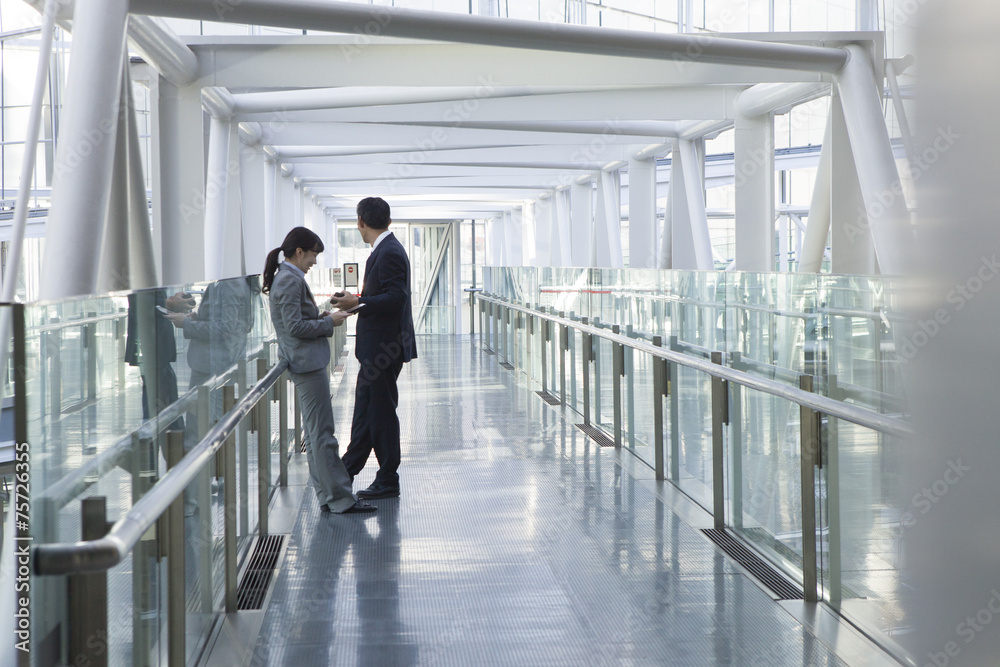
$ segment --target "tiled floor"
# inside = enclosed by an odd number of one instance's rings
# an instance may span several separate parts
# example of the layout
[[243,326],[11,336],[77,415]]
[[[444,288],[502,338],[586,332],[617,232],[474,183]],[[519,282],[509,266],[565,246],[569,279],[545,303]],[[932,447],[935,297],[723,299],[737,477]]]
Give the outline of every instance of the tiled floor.
[[[380,509],[375,517],[322,515],[311,492],[305,493],[254,651],[253,665],[471,666],[701,665],[845,665],[830,650],[737,569],[717,549],[630,473],[632,461],[619,466],[615,450],[598,448],[573,426],[576,416],[551,407],[466,339],[430,337],[420,339],[420,358],[406,367],[400,379],[403,454],[401,498],[375,501]],[[353,398],[353,361],[335,400],[339,431],[346,445]],[[367,486],[374,474],[375,459],[356,481],[356,488]]]

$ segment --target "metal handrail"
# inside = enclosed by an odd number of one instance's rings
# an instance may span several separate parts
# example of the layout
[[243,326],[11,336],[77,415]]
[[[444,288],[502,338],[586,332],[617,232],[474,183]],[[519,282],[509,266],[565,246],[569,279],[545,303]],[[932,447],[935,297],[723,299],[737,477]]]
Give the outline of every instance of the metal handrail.
[[216,453],[242,420],[275,383],[288,366],[286,361],[280,360],[205,436],[177,465],[172,468],[121,518],[115,523],[105,537],[95,540],[70,543],[55,543],[34,546],[34,571],[40,575],[57,575],[104,571],[119,564],[170,505],[179,497],[205,466],[212,462]]
[[837,400],[754,375],[643,342],[621,334],[615,334],[607,330],[573,321],[567,318],[540,312],[502,300],[480,294],[480,299],[576,329],[584,333],[611,341],[733,383],[782,398],[815,411],[896,437],[910,437],[914,435],[912,427],[903,421],[862,408],[842,403]]
[[116,312],[99,315],[76,318],[36,326],[28,327],[28,331],[35,332],[43,332],[95,323],[108,320],[120,319],[127,316],[127,311],[118,311]]
[[[72,471],[46,488],[36,500],[49,500],[53,502],[56,509],[60,509],[82,493],[106,473],[118,465],[122,458],[131,452],[134,444],[133,435],[143,439],[156,437],[175,421],[187,412],[191,404],[196,401],[199,388],[204,387],[214,390],[228,383],[238,370],[240,364],[236,363],[224,371],[206,380],[201,384],[191,388],[177,399],[133,431],[124,435],[99,454],[80,467]],[[249,353],[248,358],[254,358],[262,351],[263,345]]]

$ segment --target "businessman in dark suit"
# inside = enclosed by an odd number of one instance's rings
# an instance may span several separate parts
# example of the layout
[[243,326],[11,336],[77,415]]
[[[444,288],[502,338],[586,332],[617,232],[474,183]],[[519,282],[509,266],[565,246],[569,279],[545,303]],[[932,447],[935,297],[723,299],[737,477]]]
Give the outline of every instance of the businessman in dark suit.
[[366,264],[364,284],[360,298],[350,294],[336,295],[330,301],[344,311],[360,306],[356,328],[356,356],[361,365],[357,381],[351,440],[342,460],[352,478],[362,471],[373,449],[380,468],[373,483],[356,495],[365,499],[399,497],[400,488],[397,470],[400,463],[400,428],[396,410],[398,403],[397,379],[404,363],[417,357],[410,300],[410,264],[404,248],[388,229],[391,222],[389,205],[382,198],[372,197],[363,200],[357,205],[358,227],[364,241],[373,247]]

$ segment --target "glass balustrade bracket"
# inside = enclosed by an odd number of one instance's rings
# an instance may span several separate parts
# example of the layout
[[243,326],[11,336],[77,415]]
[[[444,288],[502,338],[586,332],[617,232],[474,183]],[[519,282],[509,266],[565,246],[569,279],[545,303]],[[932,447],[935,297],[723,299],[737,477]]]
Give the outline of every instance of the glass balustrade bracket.
[[[165,515],[168,528],[166,544],[167,556],[167,604],[168,660],[169,665],[181,665],[185,664],[186,616],[185,552],[184,499],[182,493],[171,504]],[[166,448],[168,470],[176,467],[184,457],[184,431],[167,431]]]

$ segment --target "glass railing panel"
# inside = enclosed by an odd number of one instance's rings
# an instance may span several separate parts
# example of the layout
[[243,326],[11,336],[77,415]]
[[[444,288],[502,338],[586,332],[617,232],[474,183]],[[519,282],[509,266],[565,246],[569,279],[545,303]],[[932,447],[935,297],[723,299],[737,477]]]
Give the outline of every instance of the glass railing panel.
[[613,354],[612,342],[603,338],[598,338],[595,342],[594,375],[596,380],[592,389],[595,393],[595,409],[593,413],[593,421],[600,426],[610,435],[614,435],[614,399]]
[[826,482],[828,487],[826,512],[821,525],[820,574],[826,600],[839,605],[843,613],[890,635],[909,624],[902,614],[900,599],[906,592],[901,577],[903,537],[919,520],[923,507],[903,497],[900,466],[902,441],[842,420],[829,419],[826,429]]
[[735,423],[731,431],[731,445],[728,450],[733,483],[739,490],[732,495],[732,528],[771,560],[801,582],[802,553],[801,480],[799,449],[799,406],[787,400],[741,388],[730,404],[730,418]]
[[[269,316],[255,277],[188,286],[162,288],[26,305],[25,378],[28,389],[23,397],[32,459],[32,534],[35,544],[81,540],[80,499],[95,496],[105,497],[109,523],[118,520],[166,471],[167,431],[179,431],[177,442],[182,456],[223,413],[221,387],[211,391],[206,402],[174,403],[191,388],[196,388],[236,366],[234,399],[238,399],[256,379],[256,355],[271,336]],[[151,532],[120,565],[108,571],[109,628],[108,649],[111,664],[160,664],[165,649],[166,571],[165,549]],[[195,658],[221,608],[222,484],[211,465],[183,494],[188,658]],[[38,577],[31,591],[38,632],[32,632],[40,655],[51,649],[65,663],[64,644],[47,645],[68,622],[64,578]],[[256,499],[256,451],[240,432],[237,450],[237,515],[243,547],[255,532],[259,510]],[[63,392],[66,380],[78,387],[74,402]]]
[[654,437],[654,405],[653,401],[654,389],[653,373],[654,359],[648,354],[626,348],[625,352],[626,358],[626,376],[623,382],[625,401],[626,433],[625,444],[631,451],[650,466],[655,466]]
[[678,423],[671,423],[669,427],[678,429],[679,444],[678,457],[679,478],[676,482],[680,489],[708,510],[712,511],[712,402],[710,376],[688,368],[678,366],[676,370],[677,386],[672,388],[678,399]]

